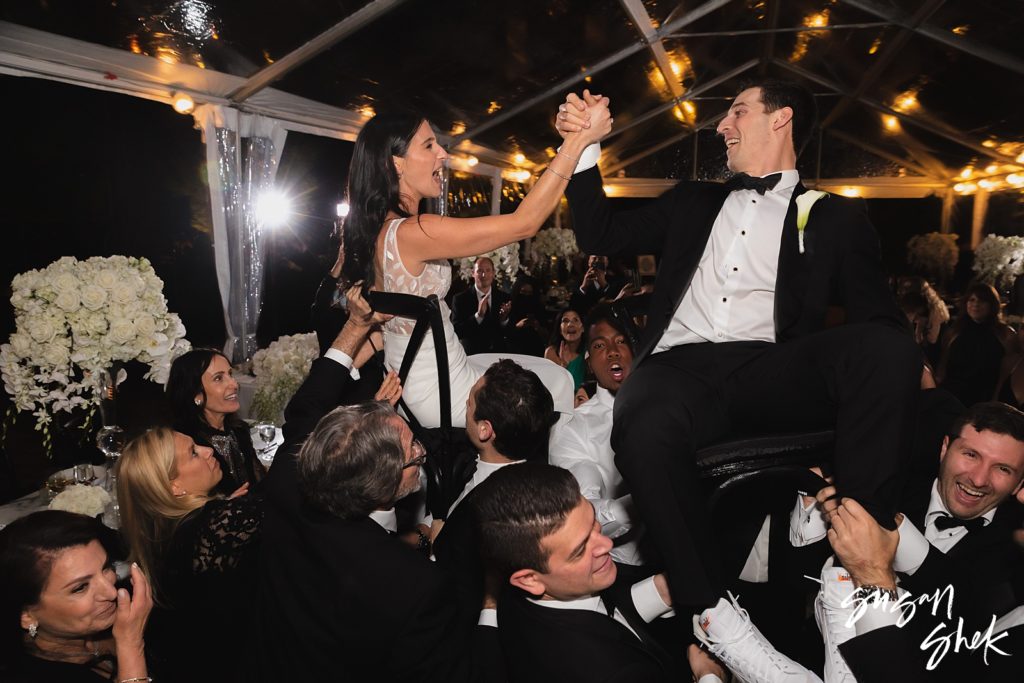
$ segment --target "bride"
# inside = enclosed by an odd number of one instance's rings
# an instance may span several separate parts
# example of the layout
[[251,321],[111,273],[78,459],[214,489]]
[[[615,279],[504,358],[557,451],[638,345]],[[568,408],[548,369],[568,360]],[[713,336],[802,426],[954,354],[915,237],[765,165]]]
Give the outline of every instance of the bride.
[[[372,283],[372,289],[425,296],[436,294],[441,301],[450,371],[453,426],[465,426],[465,404],[473,384],[497,357],[512,357],[526,368],[536,372],[552,394],[557,410],[572,411],[572,379],[562,368],[541,358],[487,354],[468,357],[453,330],[447,305],[443,301],[451,283],[451,266],[447,260],[475,256],[532,236],[557,206],[582,150],[611,132],[611,121],[608,98],[600,98],[597,106],[589,108],[590,127],[569,136],[514,213],[466,219],[416,213],[422,198],[439,196],[444,161],[448,156],[425,117],[410,113],[381,114],[367,122],[358,136],[350,165],[348,198],[351,209],[344,226],[345,261],[342,274],[348,282]],[[403,387],[404,401],[424,428],[440,426],[436,367],[432,337],[426,336]],[[411,319],[394,317],[384,325],[385,362],[391,369],[399,369],[415,322]]]

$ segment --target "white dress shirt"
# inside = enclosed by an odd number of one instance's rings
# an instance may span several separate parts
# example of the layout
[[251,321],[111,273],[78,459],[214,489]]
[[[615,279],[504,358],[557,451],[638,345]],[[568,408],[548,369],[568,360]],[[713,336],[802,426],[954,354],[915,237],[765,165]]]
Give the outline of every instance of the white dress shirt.
[[[655,350],[660,352],[681,344],[706,342],[747,341],[775,342],[774,304],[780,246],[784,222],[799,175],[796,170],[780,170],[781,177],[774,188],[761,195],[754,190],[740,190],[729,193],[717,217],[693,278]],[[601,149],[595,144],[585,149],[574,172],[586,170],[596,164]]]
[[451,507],[449,511],[449,516],[467,495],[476,487],[481,484],[491,475],[507,465],[524,463],[526,460],[520,460],[503,463],[493,463],[482,461],[479,454],[476,459],[476,464],[474,473],[471,478],[466,484],[463,490]]
[[[610,442],[614,398],[608,390],[598,386],[594,397],[575,409],[570,420],[555,426],[550,443],[549,460],[552,464],[569,470],[579,483],[582,495],[594,505],[596,517],[601,526],[603,534],[615,540],[633,529],[633,503],[622,477],[614,463],[614,454]],[[635,540],[616,545],[610,552],[616,562],[638,566],[643,563]]]

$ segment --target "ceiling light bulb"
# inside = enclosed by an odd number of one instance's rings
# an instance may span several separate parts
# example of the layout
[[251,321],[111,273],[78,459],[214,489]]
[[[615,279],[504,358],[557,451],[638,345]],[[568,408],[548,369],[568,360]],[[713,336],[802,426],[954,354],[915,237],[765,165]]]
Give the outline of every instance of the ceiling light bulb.
[[174,110],[181,114],[190,114],[194,110],[195,104],[193,99],[188,94],[179,92],[172,93],[172,103]]

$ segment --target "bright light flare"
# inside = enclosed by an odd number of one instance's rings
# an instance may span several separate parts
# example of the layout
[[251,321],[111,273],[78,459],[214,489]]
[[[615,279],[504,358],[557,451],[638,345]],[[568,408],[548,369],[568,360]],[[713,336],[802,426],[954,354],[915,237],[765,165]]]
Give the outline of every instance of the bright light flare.
[[846,187],[842,189],[841,194],[848,197],[857,197],[861,196],[861,192],[860,188],[856,187]]
[[346,201],[341,201],[336,206],[336,215],[340,218],[346,218],[350,211],[350,204]]
[[192,113],[195,107],[194,100],[188,94],[179,92],[172,93],[172,105],[176,112],[185,115]]
[[884,126],[887,131],[893,133],[899,132],[901,128],[899,120],[897,117],[890,115],[882,115],[882,121]]
[[258,199],[255,206],[255,212],[258,223],[264,227],[271,228],[279,227],[288,221],[292,212],[292,201],[283,193],[276,190],[270,190],[261,195]]

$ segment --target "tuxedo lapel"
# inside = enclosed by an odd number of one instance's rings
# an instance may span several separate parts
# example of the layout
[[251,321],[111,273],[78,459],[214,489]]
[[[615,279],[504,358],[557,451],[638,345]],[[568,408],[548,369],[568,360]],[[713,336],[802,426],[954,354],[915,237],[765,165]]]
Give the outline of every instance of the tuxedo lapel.
[[775,294],[774,319],[777,342],[786,339],[786,330],[798,321],[803,305],[803,294],[806,290],[810,268],[810,261],[813,254],[811,246],[813,241],[809,223],[805,230],[805,249],[802,255],[800,251],[797,224],[797,209],[796,198],[807,191],[800,182],[794,188],[784,222],[778,261]]

